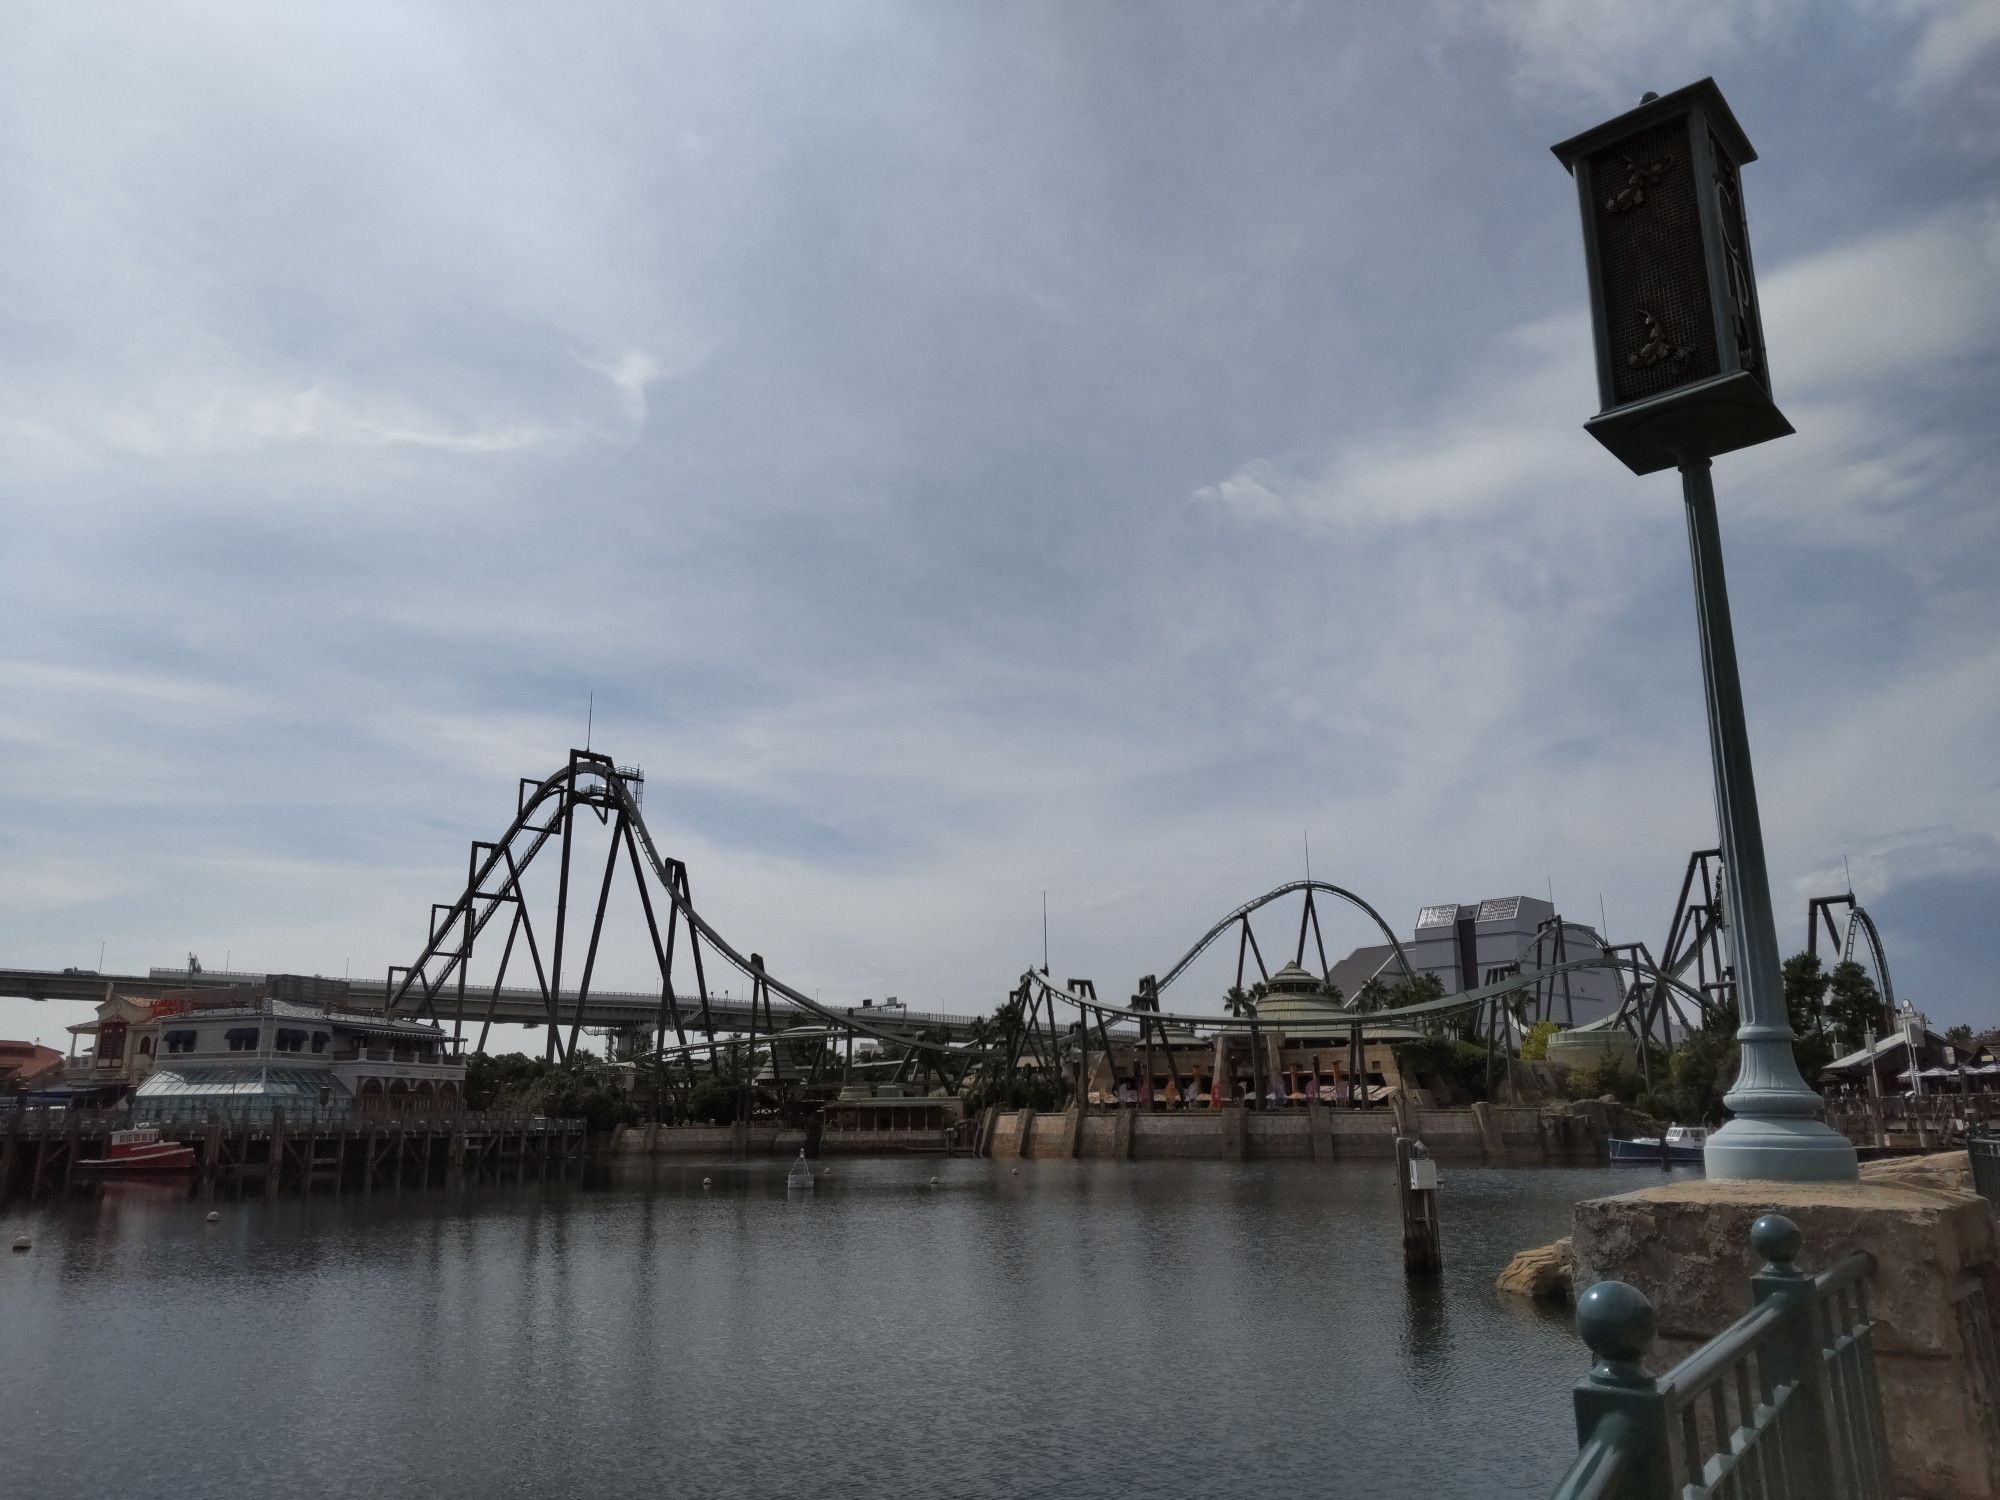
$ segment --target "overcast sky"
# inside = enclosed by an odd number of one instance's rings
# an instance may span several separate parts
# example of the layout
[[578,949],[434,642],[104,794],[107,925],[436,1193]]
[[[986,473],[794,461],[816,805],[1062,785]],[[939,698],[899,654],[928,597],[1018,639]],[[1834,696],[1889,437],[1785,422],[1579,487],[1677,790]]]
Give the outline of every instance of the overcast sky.
[[[2000,898],[2000,355],[2000,7],[1987,0],[1422,4],[811,4],[10,7],[0,37],[0,964],[140,970],[198,951],[208,966],[370,975],[413,956],[475,839],[502,831],[521,776],[543,776],[584,739],[647,772],[648,821],[716,926],[806,990],[986,1010],[1039,953],[1045,889],[1054,967],[1121,994],[1241,900],[1312,867],[1370,897],[1406,933],[1420,904],[1531,892],[1658,949],[1687,852],[1716,840],[1678,481],[1632,477],[1580,430],[1596,407],[1572,185],[1547,146],[1658,91],[1713,73],[1763,157],[1744,176],[1777,396],[1799,433],[1715,469],[1782,944],[1803,946],[1805,896],[1852,886],[1882,926],[1898,986],[1942,1023],[2000,1024],[1993,951]],[[68,1008],[0,1001],[0,1034],[59,1039]],[[643,987],[648,964],[632,934],[614,939],[602,978]]]

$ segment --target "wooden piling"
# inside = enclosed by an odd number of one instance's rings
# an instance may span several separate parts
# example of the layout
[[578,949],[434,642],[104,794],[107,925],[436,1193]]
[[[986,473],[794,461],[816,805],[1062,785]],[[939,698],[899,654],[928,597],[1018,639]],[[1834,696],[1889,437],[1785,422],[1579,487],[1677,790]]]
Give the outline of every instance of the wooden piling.
[[16,1111],[11,1116],[4,1140],[0,1140],[0,1206],[4,1206],[11,1194],[15,1171],[20,1152],[19,1141],[24,1111]]
[[274,1108],[268,1130],[268,1140],[264,1168],[264,1194],[267,1201],[276,1201],[282,1176],[285,1135],[283,1110]]
[[220,1118],[211,1112],[204,1133],[201,1174],[201,1190],[203,1201],[214,1201],[222,1149],[222,1127]]
[[78,1158],[81,1133],[81,1121],[75,1114],[71,1114],[67,1122],[61,1172],[60,1192],[66,1198],[70,1191],[73,1171]]
[[1418,1187],[1413,1181],[1413,1163],[1430,1169],[1425,1175],[1434,1179],[1434,1164],[1419,1142],[1399,1133],[1395,1142],[1398,1197],[1401,1213],[1406,1274],[1431,1274],[1442,1270],[1436,1187]]

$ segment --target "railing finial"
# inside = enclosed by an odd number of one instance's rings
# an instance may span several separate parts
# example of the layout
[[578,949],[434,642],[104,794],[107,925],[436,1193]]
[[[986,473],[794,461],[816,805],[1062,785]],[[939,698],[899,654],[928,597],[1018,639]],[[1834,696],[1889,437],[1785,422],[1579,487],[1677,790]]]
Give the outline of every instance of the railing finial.
[[1756,1219],[1749,1230],[1752,1248],[1767,1261],[1762,1274],[1786,1276],[1803,1275],[1792,1264],[1802,1246],[1803,1232],[1795,1222],[1780,1214],[1768,1213]]
[[1598,1360],[1591,1376],[1602,1382],[1624,1385],[1650,1383],[1640,1365],[1655,1336],[1656,1320],[1652,1304],[1639,1289],[1619,1281],[1603,1281],[1592,1286],[1578,1299],[1575,1320],[1579,1335]]

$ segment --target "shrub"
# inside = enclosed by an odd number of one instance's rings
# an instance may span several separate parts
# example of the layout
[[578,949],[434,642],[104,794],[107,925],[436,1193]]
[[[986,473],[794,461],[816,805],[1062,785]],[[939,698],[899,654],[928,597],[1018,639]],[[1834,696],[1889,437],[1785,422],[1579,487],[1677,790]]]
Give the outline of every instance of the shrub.
[[1530,1026],[1523,1040],[1520,1055],[1524,1061],[1547,1061],[1549,1040],[1563,1029],[1559,1024],[1551,1020],[1540,1020]]

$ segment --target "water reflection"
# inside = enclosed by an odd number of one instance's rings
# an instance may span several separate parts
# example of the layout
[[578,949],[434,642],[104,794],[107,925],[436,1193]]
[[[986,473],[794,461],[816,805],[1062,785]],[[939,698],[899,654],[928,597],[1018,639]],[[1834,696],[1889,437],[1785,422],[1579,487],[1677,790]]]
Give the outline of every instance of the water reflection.
[[[839,1161],[811,1195],[785,1192],[787,1162],[630,1162],[608,1183],[224,1204],[219,1225],[169,1187],[124,1183],[55,1211],[7,1217],[31,1228],[37,1248],[0,1265],[11,1339],[0,1369],[0,1409],[33,1417],[0,1424],[0,1472],[45,1474],[44,1495],[417,1492],[430,1496],[620,1492],[772,1496],[936,1492],[999,1497],[1268,1485],[1390,1497],[1540,1494],[1571,1451],[1568,1387],[1585,1363],[1566,1320],[1497,1296],[1490,1282],[1511,1251],[1564,1233],[1573,1199],[1633,1185],[1626,1174],[1453,1169],[1445,1179],[1443,1275],[1406,1283],[1393,1185],[1382,1165],[1021,1162]],[[201,1442],[103,1443],[105,1414],[152,1410],[199,1397]]]

